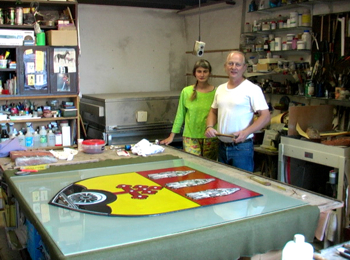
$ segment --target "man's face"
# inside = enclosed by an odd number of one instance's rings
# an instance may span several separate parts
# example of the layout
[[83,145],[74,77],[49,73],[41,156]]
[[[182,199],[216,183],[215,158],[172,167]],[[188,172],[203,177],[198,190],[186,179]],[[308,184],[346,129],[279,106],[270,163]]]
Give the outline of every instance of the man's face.
[[244,62],[244,57],[239,53],[234,53],[229,56],[228,57],[225,64],[225,70],[229,77],[233,79],[239,79],[243,78],[243,73],[244,73],[246,69],[246,65]]

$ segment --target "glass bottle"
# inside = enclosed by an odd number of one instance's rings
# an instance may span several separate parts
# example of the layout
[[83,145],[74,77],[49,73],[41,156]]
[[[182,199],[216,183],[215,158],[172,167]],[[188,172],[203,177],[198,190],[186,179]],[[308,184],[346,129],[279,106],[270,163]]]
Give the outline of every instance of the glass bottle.
[[3,142],[9,140],[9,135],[7,131],[7,128],[5,123],[4,123],[2,124],[1,125],[1,142]]
[[14,134],[15,135],[19,134],[18,133],[17,129],[15,127],[14,129],[14,124],[15,123],[11,122],[9,124],[9,134],[10,136]]

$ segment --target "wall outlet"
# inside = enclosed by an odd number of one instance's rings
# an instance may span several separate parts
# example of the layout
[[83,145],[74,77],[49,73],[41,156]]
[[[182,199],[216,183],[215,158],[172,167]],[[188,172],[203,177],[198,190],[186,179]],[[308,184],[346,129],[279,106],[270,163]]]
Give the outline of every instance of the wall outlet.
[[137,123],[138,122],[147,122],[147,111],[137,111],[136,116]]

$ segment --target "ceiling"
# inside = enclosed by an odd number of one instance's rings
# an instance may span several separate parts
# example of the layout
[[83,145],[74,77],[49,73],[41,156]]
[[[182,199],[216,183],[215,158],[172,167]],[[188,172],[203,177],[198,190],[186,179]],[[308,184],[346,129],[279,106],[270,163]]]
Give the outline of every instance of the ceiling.
[[231,0],[224,1],[220,0],[76,0],[80,4],[87,4],[106,5],[123,6],[140,7],[153,8],[166,9],[183,10],[197,8],[199,7],[199,2],[203,7],[205,6],[220,3],[225,3],[233,5],[235,4],[235,1]]

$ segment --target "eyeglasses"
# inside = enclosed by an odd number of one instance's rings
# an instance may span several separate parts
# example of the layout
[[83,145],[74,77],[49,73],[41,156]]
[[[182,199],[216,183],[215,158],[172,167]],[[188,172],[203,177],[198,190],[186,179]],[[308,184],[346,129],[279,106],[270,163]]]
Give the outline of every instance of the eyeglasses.
[[228,67],[233,67],[234,65],[239,68],[243,66],[245,64],[233,62],[229,62],[227,63],[226,63]]

